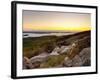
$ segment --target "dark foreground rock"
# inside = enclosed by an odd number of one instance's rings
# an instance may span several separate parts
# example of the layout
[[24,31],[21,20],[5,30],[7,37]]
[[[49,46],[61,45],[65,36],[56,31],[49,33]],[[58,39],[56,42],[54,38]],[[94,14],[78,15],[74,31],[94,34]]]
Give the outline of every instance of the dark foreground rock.
[[23,60],[23,69],[30,69],[34,68],[30,60],[31,59],[29,59],[26,57],[24,57]]
[[91,56],[90,55],[91,53],[90,52],[91,50],[89,46],[88,48],[84,48],[79,54],[80,55],[76,55],[73,59],[71,59],[67,57],[65,59],[63,65],[67,67],[78,66],[90,66],[90,62],[91,64],[90,60]]

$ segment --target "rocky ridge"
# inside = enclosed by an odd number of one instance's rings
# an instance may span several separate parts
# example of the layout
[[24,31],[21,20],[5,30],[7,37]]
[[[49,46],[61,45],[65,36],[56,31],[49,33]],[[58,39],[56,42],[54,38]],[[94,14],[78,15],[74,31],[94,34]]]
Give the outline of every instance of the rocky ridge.
[[60,41],[60,46],[58,45],[56,45],[54,49],[51,50],[53,51],[45,52],[47,51],[42,52],[39,54],[30,58],[24,56],[23,61],[23,69],[30,69],[39,68],[43,68],[58,67],[73,67],[86,66],[90,66],[91,64],[91,53],[90,40],[90,36],[89,35],[85,36],[82,36],[84,37],[78,38],[74,39],[70,44],[65,43],[68,42],[68,39],[64,40],[63,39],[61,43]]

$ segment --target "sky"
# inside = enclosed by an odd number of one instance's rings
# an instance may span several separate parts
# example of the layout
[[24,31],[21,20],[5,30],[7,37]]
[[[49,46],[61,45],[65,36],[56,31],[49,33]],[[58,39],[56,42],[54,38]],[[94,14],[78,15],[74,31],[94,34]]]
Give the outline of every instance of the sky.
[[66,12],[62,12],[46,11],[41,11],[27,10],[23,10],[23,15],[22,13],[23,17],[23,31],[62,31],[66,32],[75,31],[86,31],[91,29],[91,14],[87,13],[78,13]]

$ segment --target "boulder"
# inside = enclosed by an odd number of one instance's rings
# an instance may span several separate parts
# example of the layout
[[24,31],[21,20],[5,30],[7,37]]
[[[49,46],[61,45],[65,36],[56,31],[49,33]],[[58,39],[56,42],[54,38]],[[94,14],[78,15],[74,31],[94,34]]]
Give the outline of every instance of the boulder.
[[70,46],[62,46],[60,49],[59,54],[67,53],[70,48]]
[[72,65],[72,60],[67,57],[65,57],[63,64],[63,66],[67,67],[71,67]]
[[91,65],[91,61],[90,57],[91,59],[90,54],[90,50],[91,52],[90,47],[86,48],[84,48],[80,53],[76,55],[71,59],[68,57],[65,58],[64,61],[63,65],[67,67],[71,67],[71,66],[75,67],[82,66],[90,66]]
[[47,53],[42,53],[39,55],[35,56],[31,58],[30,59],[31,63],[34,64],[36,62],[41,62],[45,61],[47,57],[49,54]]
[[32,69],[33,67],[32,63],[31,63],[30,59],[29,59],[26,57],[24,57],[23,60],[23,69]]
[[85,65],[89,66],[91,62],[91,48],[89,46],[88,48],[84,48],[79,54],[79,56],[80,56],[82,61],[82,65],[83,65],[87,66]]
[[50,55],[59,55],[59,53],[52,51],[54,52],[50,53]]
[[54,48],[54,50],[49,54],[52,55],[59,55],[58,50],[59,52],[59,49],[61,48],[58,47]]
[[81,58],[77,55],[72,59],[67,59],[65,58],[64,62],[64,66],[69,67],[77,67],[82,65],[82,63]]
[[72,60],[72,66],[81,66],[82,65],[82,61],[80,57],[78,56],[80,55],[76,55]]
[[54,48],[53,52],[58,52],[60,49],[58,46]]

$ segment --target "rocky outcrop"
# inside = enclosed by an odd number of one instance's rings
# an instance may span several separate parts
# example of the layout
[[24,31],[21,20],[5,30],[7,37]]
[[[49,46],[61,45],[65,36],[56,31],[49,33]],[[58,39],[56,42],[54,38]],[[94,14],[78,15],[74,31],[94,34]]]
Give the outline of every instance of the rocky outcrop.
[[88,48],[84,48],[79,54],[79,55],[81,58],[83,64],[81,65],[86,66],[90,66],[91,64],[91,48],[89,46]]
[[91,64],[91,53],[90,42],[91,44],[90,39],[90,35],[86,36],[86,33],[84,37],[84,35],[80,36],[73,36],[70,38],[66,39],[67,37],[66,38],[64,37],[62,41],[59,42],[60,38],[57,43],[52,43],[51,45],[50,41],[45,43],[44,41],[44,45],[43,49],[42,46],[37,50],[38,54],[36,52],[36,55],[34,55],[30,58],[24,57],[23,60],[23,69],[27,69],[42,68],[58,67],[73,67],[86,66],[90,66]]
[[44,60],[45,62],[48,56],[48,54],[46,53],[41,53],[40,55],[32,57],[31,59],[30,57],[30,62],[31,62],[34,68],[36,68],[40,67],[40,64],[44,62]]
[[70,50],[71,46],[61,46],[61,47],[58,53],[61,54],[66,53],[66,55],[69,50]]
[[[67,53],[68,50],[67,49],[69,49],[64,46],[60,47],[62,48],[56,48],[52,51],[53,52],[49,54],[47,53],[43,53],[37,56],[35,56],[29,59],[26,57],[24,57],[24,62],[23,66],[24,64],[23,68],[26,69],[38,68],[42,67],[40,68],[51,67],[64,67],[62,66],[66,67],[70,67],[74,66],[72,67],[83,66],[90,66],[90,60],[91,62],[90,58],[90,54],[91,52],[90,47],[86,48],[85,48],[82,50],[81,51],[79,54],[75,55],[72,59],[68,56],[66,56],[68,55],[64,53],[65,54],[60,54],[56,52],[63,51],[65,49],[66,49],[66,53]],[[73,44],[72,49],[74,45],[75,47],[75,44]]]
[[35,56],[31,58],[30,59],[31,63],[38,62],[43,62],[46,58],[48,55],[47,53],[42,53],[39,55]]
[[84,37],[81,39],[79,39],[75,41],[71,44],[71,48],[69,54],[68,55],[71,60],[74,56],[75,58],[75,55],[78,55],[82,49],[87,48],[85,47],[90,47],[90,39],[89,41],[90,37],[86,36],[88,37]]
[[[62,51],[65,49],[67,50],[65,52],[67,53],[68,46],[64,47],[66,46],[62,46],[61,48],[55,48],[50,54],[46,53],[43,53],[37,56],[35,56],[29,59],[26,57],[24,57],[24,62],[23,66],[24,64],[23,68],[26,69],[39,68],[54,67],[64,67],[62,66],[66,67],[70,67],[74,66],[72,67],[83,66],[90,66],[90,54],[91,52],[90,47],[86,48],[85,48],[82,50],[81,51],[78,55],[77,53],[73,58],[70,58],[67,54],[63,53],[65,54],[60,54],[57,52]],[[75,44],[73,44],[72,49],[74,45],[75,47]]]
[[23,69],[30,69],[34,68],[32,63],[31,63],[30,59],[29,59],[26,57],[24,57],[23,60]]
[[90,47],[86,48],[85,48],[78,54],[80,55],[76,55],[73,59],[71,59],[67,57],[64,59],[64,61],[63,65],[67,67],[76,66],[90,66],[90,57],[91,59],[90,55],[90,53],[91,55],[90,50],[91,52]]
[[67,55],[68,50],[72,47],[70,46],[60,46],[62,47],[57,47],[49,54],[52,55],[58,55],[66,53]]
[[60,48],[59,47],[55,47],[54,50],[49,54],[52,55],[59,55],[59,53],[58,53]]

